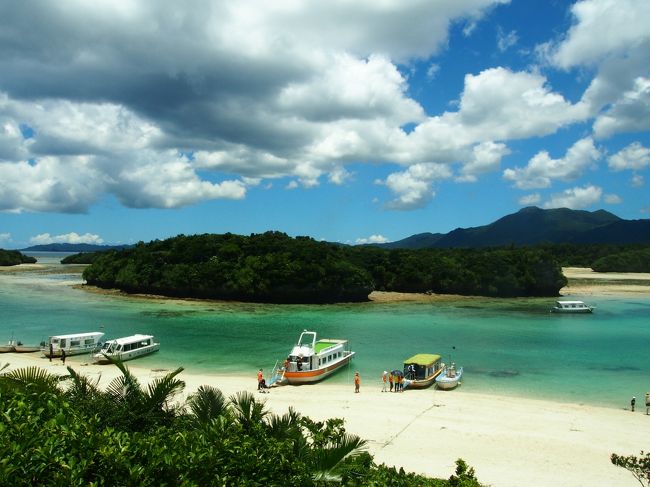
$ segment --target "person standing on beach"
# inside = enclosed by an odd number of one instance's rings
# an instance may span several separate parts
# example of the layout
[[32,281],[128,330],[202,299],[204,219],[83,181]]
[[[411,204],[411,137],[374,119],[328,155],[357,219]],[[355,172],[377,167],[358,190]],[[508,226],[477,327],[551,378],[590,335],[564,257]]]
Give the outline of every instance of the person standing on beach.
[[355,393],[359,393],[360,391],[360,378],[358,370],[356,373],[355,371],[354,381],[355,389]]
[[65,365],[66,355],[65,349],[62,348],[61,351],[61,360],[64,365]]
[[391,372],[389,376],[389,392],[393,392],[394,383],[394,379],[392,371]]
[[49,361],[52,362],[53,350],[53,346],[51,342],[49,345]]
[[387,386],[388,376],[388,372],[386,371],[384,371],[382,375],[382,380],[383,384],[381,393],[382,392],[387,392]]
[[258,391],[262,390],[262,383],[264,379],[263,374],[263,370],[264,369],[260,368],[257,374],[258,387],[257,388]]
[[631,411],[633,412],[635,411],[635,407],[636,399],[635,397],[632,397],[631,402]]

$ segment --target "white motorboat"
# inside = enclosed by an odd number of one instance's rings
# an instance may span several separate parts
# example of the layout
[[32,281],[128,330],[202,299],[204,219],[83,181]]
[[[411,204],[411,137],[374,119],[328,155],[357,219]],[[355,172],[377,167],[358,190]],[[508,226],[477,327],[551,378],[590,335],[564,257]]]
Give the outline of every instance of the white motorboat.
[[105,363],[111,363],[110,359],[123,362],[144,356],[155,352],[160,349],[160,343],[155,341],[154,336],[150,335],[135,334],[135,335],[109,340],[104,343],[100,351],[94,355],[95,362],[100,364]]
[[57,357],[61,357],[63,350],[67,356],[76,355],[94,352],[99,348],[101,339],[105,334],[101,332],[89,332],[87,333],[72,334],[52,336],[48,338],[47,342],[42,343],[41,351],[45,357],[52,358]]
[[550,311],[556,313],[565,313],[569,314],[574,313],[578,314],[585,313],[592,313],[595,306],[590,306],[581,301],[573,300],[575,301],[563,300],[558,300],[555,304]]
[[284,366],[274,371],[272,378],[269,385],[286,383],[295,384],[313,383],[321,380],[341,369],[353,358],[355,352],[348,350],[348,341],[341,339],[317,339],[317,333],[305,330],[301,334],[297,343],[292,349],[284,363]]

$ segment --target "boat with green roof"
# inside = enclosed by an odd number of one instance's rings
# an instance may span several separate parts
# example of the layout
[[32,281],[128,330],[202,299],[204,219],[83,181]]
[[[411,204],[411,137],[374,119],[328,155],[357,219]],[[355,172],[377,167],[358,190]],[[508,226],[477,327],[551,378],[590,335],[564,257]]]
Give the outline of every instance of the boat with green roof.
[[404,370],[405,386],[409,388],[420,389],[431,386],[443,369],[443,365],[441,361],[441,356],[437,354],[432,354],[420,353],[409,358],[404,361]]

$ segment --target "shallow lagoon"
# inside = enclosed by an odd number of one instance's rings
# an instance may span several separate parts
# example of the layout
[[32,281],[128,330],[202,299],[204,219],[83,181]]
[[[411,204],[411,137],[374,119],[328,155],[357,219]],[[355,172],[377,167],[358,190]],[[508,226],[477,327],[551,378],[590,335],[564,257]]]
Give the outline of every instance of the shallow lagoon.
[[640,399],[650,388],[650,363],[647,359],[647,349],[650,342],[650,297],[593,298],[586,301],[598,307],[593,315],[556,315],[548,312],[554,299],[464,299],[433,304],[407,303],[300,306],[136,299],[102,295],[73,288],[70,284],[80,282],[80,276],[59,265],[56,272],[0,272],[0,341],[13,337],[29,344],[45,340],[49,335],[101,330],[110,338],[136,333],[153,333],[161,342],[161,352],[138,360],[138,366],[170,369],[180,365],[197,372],[240,375],[254,381],[257,368],[271,369],[277,360],[282,360],[303,329],[316,330],[321,337],[348,338],[356,356],[350,368],[327,380],[351,383],[354,370],[360,370],[366,388],[379,377],[384,369],[400,367],[402,359],[419,352],[441,353],[445,361],[452,360],[465,367],[464,388],[486,393],[522,396],[626,408],[632,395]]

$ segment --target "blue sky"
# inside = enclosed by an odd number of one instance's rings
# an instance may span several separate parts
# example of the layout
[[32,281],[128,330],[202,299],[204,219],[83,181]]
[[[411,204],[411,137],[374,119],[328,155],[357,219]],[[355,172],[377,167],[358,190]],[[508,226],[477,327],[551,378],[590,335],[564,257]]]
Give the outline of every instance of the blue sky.
[[39,1],[0,3],[0,248],[18,248],[50,242],[131,243],[193,233],[256,233],[272,230],[350,244],[399,240],[413,234],[482,225],[527,206],[595,210],[603,208],[625,219],[649,218],[650,200],[647,184],[650,155],[650,5],[647,0],[444,0],[235,1]]

